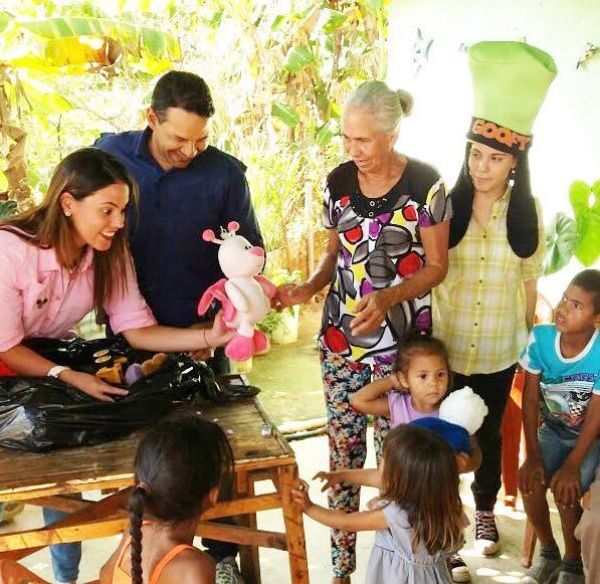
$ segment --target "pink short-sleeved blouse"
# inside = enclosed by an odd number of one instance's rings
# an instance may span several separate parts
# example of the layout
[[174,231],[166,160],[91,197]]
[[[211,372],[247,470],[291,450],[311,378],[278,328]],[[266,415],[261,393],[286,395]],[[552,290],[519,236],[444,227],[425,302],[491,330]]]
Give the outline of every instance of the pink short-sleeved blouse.
[[[93,294],[94,274],[92,261],[94,252],[89,249],[76,272],[70,274],[59,265],[54,250],[36,247],[17,235],[6,230],[0,230],[0,352],[9,350],[25,339],[33,337],[62,338],[93,308]],[[127,292],[116,294],[105,304],[104,309],[109,317],[112,330],[117,333],[132,329],[155,325],[156,321],[139,291],[132,262],[127,273]]]

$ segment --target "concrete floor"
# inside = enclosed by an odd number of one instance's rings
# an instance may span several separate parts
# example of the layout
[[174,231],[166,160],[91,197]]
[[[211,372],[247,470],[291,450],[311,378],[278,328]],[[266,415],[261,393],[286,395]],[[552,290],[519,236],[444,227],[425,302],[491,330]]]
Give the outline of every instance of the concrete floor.
[[[519,582],[523,571],[519,564],[521,543],[525,520],[524,514],[519,511],[505,511],[501,506],[497,509],[499,527],[503,540],[502,554],[495,558],[479,558],[471,548],[472,536],[471,530],[467,530],[467,543],[463,555],[473,572],[473,581],[478,583],[499,582],[504,583]],[[305,527],[311,584],[326,584],[330,581],[329,560],[329,540],[328,529],[305,517]],[[301,476],[309,480],[316,472],[327,468],[327,439],[323,436],[292,442],[298,460]],[[84,542],[83,558],[81,566],[81,582],[87,582],[97,577],[99,569],[118,544],[119,537]],[[263,584],[288,584],[290,580],[286,554],[280,551],[263,549],[260,553]],[[365,569],[373,539],[373,533],[362,533],[358,536],[357,569],[352,581],[356,584],[364,582]],[[27,566],[50,582],[51,574],[48,551],[43,550],[22,561]],[[23,528],[41,524],[41,512],[37,508],[27,507],[25,512],[19,516],[11,527]],[[259,514],[259,528],[271,530],[283,530],[283,525],[279,512],[270,511]],[[470,477],[466,475],[462,485],[462,493],[467,513],[472,520],[473,506],[469,488]],[[318,483],[312,483],[311,494],[315,502],[326,504],[325,494],[319,493]],[[374,489],[366,488],[362,492],[363,505],[377,493]],[[258,492],[268,492],[271,483],[258,483]],[[558,516],[554,510],[553,522],[559,535]],[[367,465],[374,465],[371,452]]]

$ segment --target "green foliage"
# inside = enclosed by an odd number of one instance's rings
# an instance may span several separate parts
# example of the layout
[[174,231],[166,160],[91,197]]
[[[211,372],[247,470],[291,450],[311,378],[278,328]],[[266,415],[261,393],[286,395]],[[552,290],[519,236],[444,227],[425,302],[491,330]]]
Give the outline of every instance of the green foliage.
[[298,123],[300,118],[297,112],[291,105],[281,102],[277,101],[273,103],[271,111],[272,115],[282,121],[283,123],[293,129]]
[[577,243],[573,252],[578,259],[585,267],[593,265],[600,256],[600,180],[597,180],[591,187],[583,181],[575,181],[571,186],[569,193],[569,199],[575,215],[575,220],[577,227]]
[[596,181],[591,187],[583,181],[579,180],[573,182],[569,190],[569,199],[574,215],[574,219],[561,212],[557,213],[546,229],[547,252],[544,264],[544,274],[548,275],[556,272],[569,263],[573,255],[586,267],[593,265],[600,257],[600,180]]
[[14,215],[17,211],[17,205],[16,201],[12,200],[0,200],[0,220],[8,218]]
[[570,217],[560,212],[555,215],[553,219],[546,229],[546,238],[547,252],[544,263],[544,275],[549,275],[556,272],[568,264],[572,256],[577,240],[577,231],[575,221]]
[[[289,0],[283,8],[280,0],[119,0],[111,4],[86,1],[20,0],[9,13],[0,11],[0,88],[6,93],[5,103],[0,92],[0,112],[25,131],[18,145],[26,144],[26,156],[13,157],[13,164],[27,164],[22,173],[37,199],[45,192],[51,172],[59,160],[74,149],[92,144],[100,133],[144,128],[149,96],[159,74],[174,67],[199,73],[211,87],[217,113],[211,120],[210,142],[238,157],[248,166],[247,175],[271,262],[287,268],[304,267],[296,251],[308,230],[320,230],[321,188],[324,177],[343,157],[338,138],[342,103],[348,93],[365,78],[384,78],[386,66],[387,1],[335,0],[323,4],[308,0]],[[7,149],[16,142],[10,137],[0,148],[0,154],[7,158]]]

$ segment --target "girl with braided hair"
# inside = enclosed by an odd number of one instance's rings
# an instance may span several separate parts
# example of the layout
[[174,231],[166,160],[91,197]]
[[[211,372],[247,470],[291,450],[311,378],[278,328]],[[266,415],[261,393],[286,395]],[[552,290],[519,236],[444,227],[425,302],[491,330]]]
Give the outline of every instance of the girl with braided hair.
[[119,547],[101,570],[100,584],[215,584],[215,564],[211,557],[193,546],[199,515],[217,501],[221,488],[228,490],[233,467],[233,456],[226,436],[217,424],[204,420],[191,412],[169,418],[151,429],[140,442],[135,459],[135,475],[136,485],[129,500],[130,518],[129,533],[124,535]]

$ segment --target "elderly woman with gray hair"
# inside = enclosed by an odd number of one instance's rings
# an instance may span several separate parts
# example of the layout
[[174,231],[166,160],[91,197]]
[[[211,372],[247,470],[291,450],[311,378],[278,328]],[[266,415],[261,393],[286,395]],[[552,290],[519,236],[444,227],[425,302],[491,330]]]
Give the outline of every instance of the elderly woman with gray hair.
[[[331,470],[363,467],[366,456],[367,417],[350,407],[350,397],[364,385],[391,374],[398,345],[412,331],[429,332],[431,325],[430,290],[442,281],[447,271],[448,236],[451,207],[438,172],[429,165],[395,151],[400,120],[411,112],[412,98],[405,90],[393,91],[382,81],[369,81],[357,88],[345,102],[342,120],[343,146],[350,159],[333,170],[327,178],[323,211],[324,223],[329,232],[328,244],[316,270],[305,283],[280,286],[276,301],[282,307],[305,302],[326,285],[331,284],[324,307],[319,342],[327,410]],[[333,530],[332,537],[333,584],[347,584],[355,567],[355,534]],[[359,504],[359,486],[341,483],[329,489],[330,508],[357,511]],[[378,458],[388,423],[386,419],[375,419],[375,446]]]

